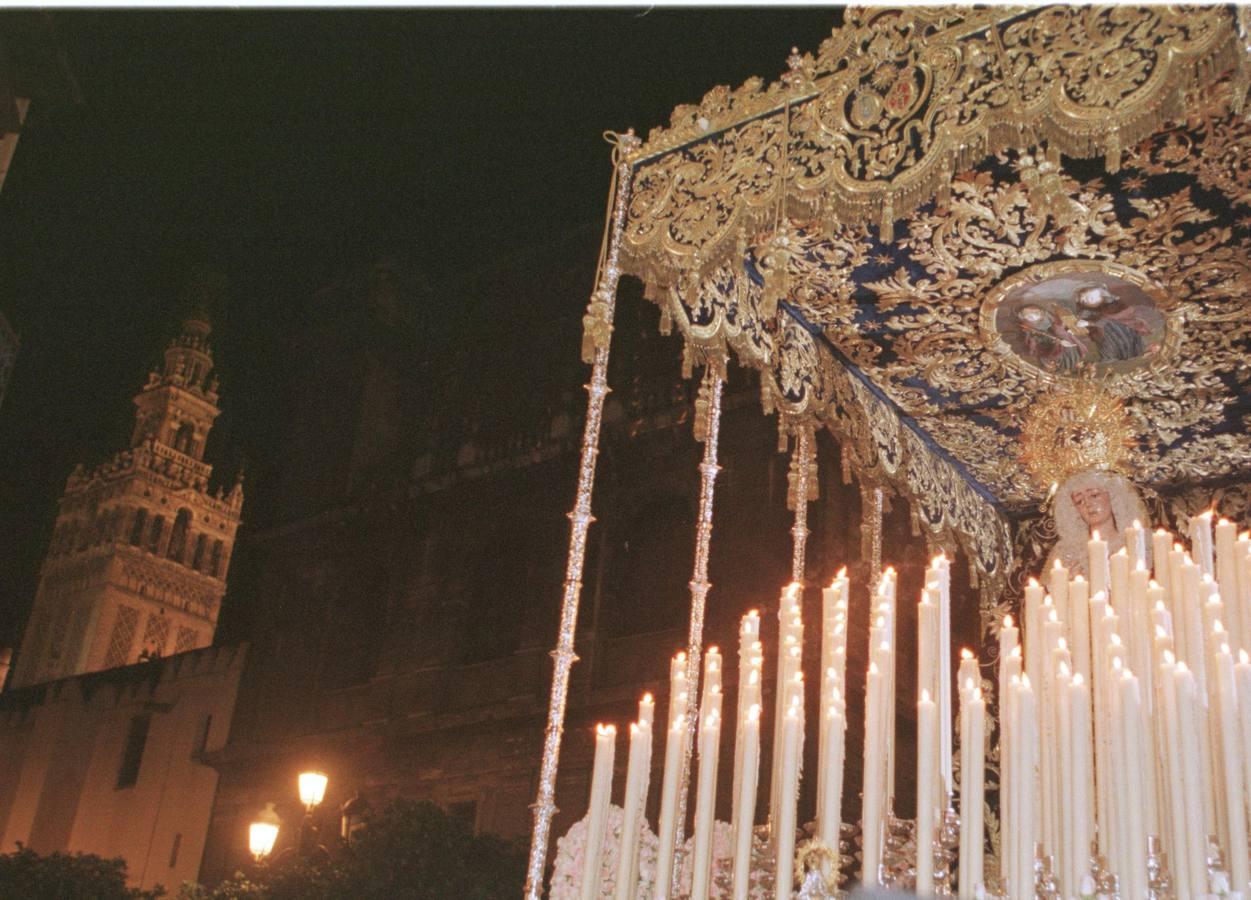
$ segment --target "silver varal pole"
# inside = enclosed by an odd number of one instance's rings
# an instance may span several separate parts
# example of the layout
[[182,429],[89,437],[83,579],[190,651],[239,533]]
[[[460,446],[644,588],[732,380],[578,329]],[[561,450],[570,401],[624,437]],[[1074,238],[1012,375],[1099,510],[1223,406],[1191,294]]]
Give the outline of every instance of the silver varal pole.
[[[675,853],[682,854],[692,755],[699,718],[699,685],[706,598],[711,585],[708,580],[708,563],[711,541],[715,480],[720,468],[717,462],[722,391],[724,383],[723,370],[724,360],[709,361],[700,390],[700,406],[704,407],[705,416],[696,418],[697,437],[704,441],[704,455],[699,467],[701,478],[699,510],[696,526],[696,539],[692,579],[689,583],[691,599],[687,652],[687,685],[689,701],[687,723],[689,732],[683,750],[682,776],[679,782],[679,799],[675,845]],[[676,886],[681,867],[674,864],[672,896],[676,896]]]
[[620,274],[619,259],[630,189],[629,152],[640,144],[632,132],[609,136],[614,143],[614,171],[609,203],[610,210],[595,288],[584,319],[583,359],[592,365],[574,505],[570,514],[571,528],[558,637],[553,653],[554,667],[537,796],[533,807],[534,821],[524,894],[527,900],[541,900],[552,821],[555,813],[555,787],[571,667],[575,659],[574,642],[588,531],[592,520],[591,503],[604,403],[608,391],[607,372],[616,292]]

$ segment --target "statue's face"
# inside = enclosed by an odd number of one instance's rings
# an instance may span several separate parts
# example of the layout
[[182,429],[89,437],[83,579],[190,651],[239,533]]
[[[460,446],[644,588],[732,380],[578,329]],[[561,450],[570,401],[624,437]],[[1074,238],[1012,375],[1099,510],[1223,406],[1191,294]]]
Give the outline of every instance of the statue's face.
[[1035,328],[1045,328],[1049,326],[1050,322],[1050,316],[1041,308],[1037,306],[1028,305],[1020,308],[1017,314],[1019,320]]
[[1078,305],[1087,309],[1093,309],[1102,305],[1106,301],[1105,292],[1100,287],[1088,287],[1078,291],[1076,298]]
[[1102,527],[1112,519],[1111,499],[1108,491],[1100,487],[1090,487],[1071,492],[1070,497],[1080,516],[1090,528]]

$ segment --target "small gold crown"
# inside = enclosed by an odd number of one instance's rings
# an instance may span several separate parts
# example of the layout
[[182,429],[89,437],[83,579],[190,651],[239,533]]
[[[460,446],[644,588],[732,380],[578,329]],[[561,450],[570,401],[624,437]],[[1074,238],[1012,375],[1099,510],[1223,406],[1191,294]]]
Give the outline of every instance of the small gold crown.
[[1044,489],[1052,490],[1070,476],[1083,471],[1122,472],[1128,460],[1136,438],[1129,416],[1121,400],[1108,392],[1097,382],[1085,379],[1077,379],[1063,383],[1036,401],[1025,419],[1021,432],[1021,460],[1035,481]]

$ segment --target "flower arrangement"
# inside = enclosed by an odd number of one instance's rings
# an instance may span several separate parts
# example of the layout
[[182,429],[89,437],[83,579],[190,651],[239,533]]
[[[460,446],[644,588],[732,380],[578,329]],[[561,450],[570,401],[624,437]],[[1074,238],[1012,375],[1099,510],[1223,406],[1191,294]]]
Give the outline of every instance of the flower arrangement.
[[[580,895],[582,876],[586,858],[586,838],[587,824],[584,818],[574,824],[557,842],[555,863],[549,896],[553,900],[576,900]],[[613,898],[616,888],[624,813],[620,806],[610,805],[607,816],[604,843],[601,851],[598,898]],[[638,900],[651,900],[654,893],[658,840],[645,821],[641,821],[638,866]]]

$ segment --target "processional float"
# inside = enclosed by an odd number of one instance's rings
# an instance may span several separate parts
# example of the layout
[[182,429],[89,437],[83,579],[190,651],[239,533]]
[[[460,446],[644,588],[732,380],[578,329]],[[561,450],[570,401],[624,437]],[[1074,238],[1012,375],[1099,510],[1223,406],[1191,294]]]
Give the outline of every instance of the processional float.
[[[683,336],[686,369],[703,366],[694,426],[703,447],[687,647],[673,659],[663,731],[649,694],[630,727],[621,805],[611,796],[618,732],[599,725],[587,815],[562,840],[551,895],[618,898],[834,896],[858,883],[940,895],[1187,897],[1251,891],[1247,817],[1251,775],[1251,536],[1233,523],[1251,519],[1248,362],[1251,352],[1251,127],[1243,116],[1251,73],[1246,11],[1229,7],[1048,7],[851,10],[815,56],[793,53],[781,81],[716,89],[646,139],[614,134],[613,184],[596,285],[585,315],[583,354],[591,373],[525,896],[544,893],[561,747],[618,281],[633,274]],[[742,617],[736,658],[703,645],[722,391],[730,352],[760,373],[762,401],[791,452],[792,582],[780,595],[777,645],[764,648],[758,611]],[[831,430],[866,490],[871,544],[868,635],[847,632],[853,586],[843,573],[823,591],[815,629],[803,617],[808,503],[815,499],[815,431]],[[917,607],[917,665],[899,665],[896,577],[881,555],[883,494],[902,496],[934,549]],[[848,643],[867,647],[863,748],[846,745]],[[896,685],[916,677],[916,772],[897,770]],[[984,642],[953,659],[951,620],[977,604]],[[891,809],[894,785],[915,777],[917,807],[911,820]],[[716,820],[718,766],[733,767],[730,822]],[[952,597],[951,562],[966,557],[977,597]],[[860,804],[843,802],[844,771],[861,766]],[[815,822],[796,821],[800,792],[816,796]],[[804,740],[818,742],[817,772],[800,772]],[[643,814],[649,791],[661,801],[654,830]],[[772,732],[771,755],[763,758],[761,730]]]

